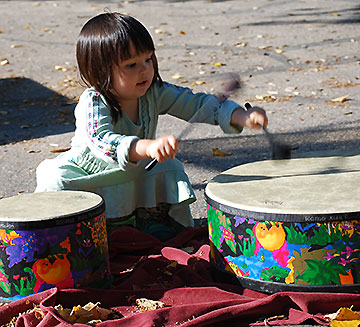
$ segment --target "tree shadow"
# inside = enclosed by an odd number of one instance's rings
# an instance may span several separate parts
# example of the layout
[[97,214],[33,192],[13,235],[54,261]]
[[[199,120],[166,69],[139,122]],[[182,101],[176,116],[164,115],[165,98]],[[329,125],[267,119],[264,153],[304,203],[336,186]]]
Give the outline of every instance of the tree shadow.
[[1,119],[0,124],[0,145],[52,135],[70,132],[75,130],[73,112],[75,105],[73,101],[28,78],[20,77],[10,78],[0,79],[0,115]]
[[[358,6],[336,10],[336,9],[330,11],[324,10],[318,10],[314,8],[308,8],[296,9],[288,13],[282,15],[276,16],[271,17],[271,21],[263,21],[248,23],[245,25],[252,26],[279,25],[306,24],[360,24],[360,6]],[[300,19],[301,16],[304,16],[304,19]],[[281,18],[286,17],[286,20]],[[291,19],[294,17],[296,19]]]

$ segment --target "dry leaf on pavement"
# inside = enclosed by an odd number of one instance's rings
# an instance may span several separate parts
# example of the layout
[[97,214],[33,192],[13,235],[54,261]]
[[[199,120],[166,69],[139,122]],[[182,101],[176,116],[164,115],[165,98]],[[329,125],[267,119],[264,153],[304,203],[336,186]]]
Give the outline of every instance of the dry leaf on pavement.
[[213,148],[212,151],[213,155],[218,156],[219,156],[223,157],[231,155],[231,153],[224,152],[220,150],[217,148]]
[[173,74],[171,74],[171,77],[174,79],[179,79],[184,77],[180,74],[178,73],[177,73]]
[[349,95],[345,95],[345,96],[340,97],[330,100],[332,102],[337,102],[342,103],[349,100]]

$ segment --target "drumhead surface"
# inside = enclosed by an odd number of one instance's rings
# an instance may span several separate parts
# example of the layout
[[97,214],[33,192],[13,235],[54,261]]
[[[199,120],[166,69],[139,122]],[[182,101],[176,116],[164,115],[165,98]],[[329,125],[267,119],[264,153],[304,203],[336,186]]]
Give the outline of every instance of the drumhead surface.
[[56,192],[47,192],[24,194],[12,197],[6,198],[0,200],[0,228],[16,227],[18,228],[33,225],[38,226],[52,224],[61,225],[71,223],[89,218],[97,215],[103,213],[105,209],[105,205],[102,197],[94,193],[78,191],[58,191]]
[[360,210],[360,192],[356,192],[357,187],[360,183],[360,155],[352,155],[350,156],[313,157],[276,161],[267,161],[255,162],[235,167],[224,172],[214,178],[207,186],[205,190],[205,195],[208,202],[223,210],[232,214],[245,216],[249,213],[259,219],[265,219],[269,216],[280,221],[285,221],[294,217],[302,217],[306,220],[340,220],[354,217],[358,218]]

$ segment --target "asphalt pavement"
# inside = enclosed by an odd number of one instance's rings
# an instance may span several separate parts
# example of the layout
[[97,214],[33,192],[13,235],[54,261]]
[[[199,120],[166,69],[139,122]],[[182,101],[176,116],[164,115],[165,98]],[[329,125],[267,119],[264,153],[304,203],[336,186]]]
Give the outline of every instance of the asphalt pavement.
[[[226,1],[75,1],[0,1],[0,198],[35,191],[35,169],[41,161],[69,148],[74,129],[73,109],[84,87],[79,84],[75,58],[75,43],[81,27],[89,18],[106,10],[123,12],[135,16],[148,28],[156,44],[160,73],[163,79],[198,91],[217,92],[222,76],[229,72],[239,73],[244,87],[232,97],[241,104],[248,102],[266,109],[269,119],[269,131],[294,147],[293,156],[305,152],[338,149],[358,148],[360,143],[360,50],[360,4],[358,0],[248,0]],[[170,134],[181,135],[178,157],[183,163],[199,199],[192,207],[194,218],[206,218],[204,188],[211,179],[222,171],[241,164],[269,159],[271,155],[266,137],[262,132],[245,130],[239,135],[225,135],[218,127],[194,124],[189,129],[188,124],[166,115],[160,119],[158,135]],[[212,149],[218,149],[224,156],[215,156]]]

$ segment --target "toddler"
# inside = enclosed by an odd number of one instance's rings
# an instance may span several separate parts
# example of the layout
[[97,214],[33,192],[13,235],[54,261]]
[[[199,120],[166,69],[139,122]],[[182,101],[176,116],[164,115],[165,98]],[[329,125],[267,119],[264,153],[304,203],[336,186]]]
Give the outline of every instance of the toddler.
[[[213,95],[202,93],[193,93],[190,89],[163,82],[159,74],[157,60],[153,40],[146,28],[136,18],[118,13],[104,13],[91,18],[83,27],[78,38],[76,49],[76,56],[81,79],[88,87],[83,93],[75,109],[76,127],[70,150],[61,154],[57,158],[44,160],[37,169],[37,184],[36,191],[77,190],[93,192],[102,196],[105,202],[108,232],[124,224],[129,224],[164,241],[174,236],[186,226],[194,226],[189,205],[195,201],[195,194],[181,162],[175,158],[179,142],[171,135],[155,138],[158,119],[159,115],[168,114],[190,122],[194,116],[201,117],[201,122],[220,126],[225,133],[240,133],[243,127],[257,129],[267,125],[267,118],[264,110],[256,107],[246,110],[231,100],[224,101]],[[143,169],[153,158],[158,162],[151,170]]]

